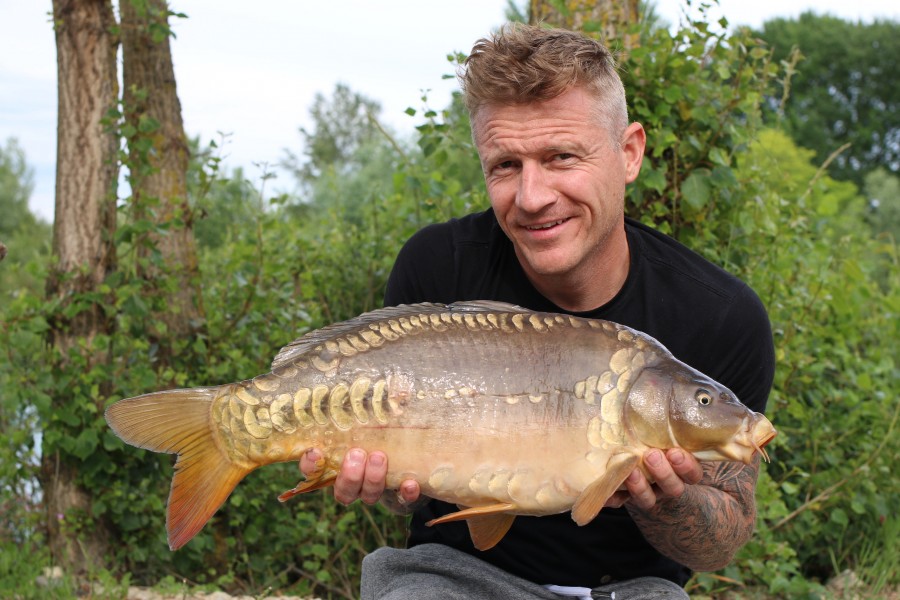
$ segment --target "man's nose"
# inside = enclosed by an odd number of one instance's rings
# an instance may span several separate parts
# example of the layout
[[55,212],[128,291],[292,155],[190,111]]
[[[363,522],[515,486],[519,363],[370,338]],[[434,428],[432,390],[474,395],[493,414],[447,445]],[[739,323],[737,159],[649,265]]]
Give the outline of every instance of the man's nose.
[[526,162],[521,167],[519,186],[516,197],[516,205],[522,210],[527,212],[536,213],[555,202],[558,198],[558,194],[551,184],[548,175],[541,165],[536,163]]

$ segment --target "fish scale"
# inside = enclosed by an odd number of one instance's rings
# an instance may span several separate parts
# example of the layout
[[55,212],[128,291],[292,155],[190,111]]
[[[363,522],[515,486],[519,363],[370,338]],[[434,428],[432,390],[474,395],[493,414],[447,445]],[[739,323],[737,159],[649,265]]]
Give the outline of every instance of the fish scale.
[[[170,548],[179,548],[196,534],[248,472],[270,463],[297,460],[310,448],[320,448],[324,457],[313,474],[280,499],[332,485],[348,448],[384,451],[389,459],[387,486],[397,489],[405,478],[417,480],[424,494],[464,507],[433,524],[466,518],[475,546],[484,550],[498,543],[517,515],[545,515],[569,511],[580,525],[591,520],[634,468],[641,468],[640,456],[650,447],[681,447],[703,459],[749,461],[776,433],[766,418],[743,407],[729,390],[674,358],[659,342],[640,332],[608,321],[532,311],[502,303],[482,301],[446,305],[424,304],[383,309],[309,333],[279,351],[269,372],[246,381],[214,387],[164,391],[119,401],[106,411],[109,426],[126,442],[152,451],[178,453],[167,515]],[[181,416],[173,429],[172,414]]]

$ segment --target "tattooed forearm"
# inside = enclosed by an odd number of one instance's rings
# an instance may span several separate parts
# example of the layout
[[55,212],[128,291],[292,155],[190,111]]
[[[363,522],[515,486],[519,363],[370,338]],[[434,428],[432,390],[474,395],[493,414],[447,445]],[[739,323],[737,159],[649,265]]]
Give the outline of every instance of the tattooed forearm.
[[654,507],[648,510],[641,510],[626,503],[632,517],[648,541],[661,553],[694,570],[710,571],[721,568],[728,564],[738,549],[748,541],[754,529],[756,516],[755,491],[760,458],[756,457],[750,465],[734,462],[715,462],[703,463],[703,477],[697,485],[689,485],[683,495],[677,498],[660,498]]

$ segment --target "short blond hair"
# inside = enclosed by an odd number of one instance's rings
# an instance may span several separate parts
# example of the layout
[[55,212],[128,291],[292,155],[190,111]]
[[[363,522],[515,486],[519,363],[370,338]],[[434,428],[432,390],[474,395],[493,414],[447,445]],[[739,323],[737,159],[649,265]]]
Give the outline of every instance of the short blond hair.
[[573,87],[582,86],[597,98],[597,117],[616,140],[628,125],[627,106],[624,87],[618,74],[612,53],[600,43],[576,32],[560,29],[551,29],[510,22],[488,38],[479,39],[458,72],[458,77],[473,124],[480,108],[489,104],[511,105],[552,100]]

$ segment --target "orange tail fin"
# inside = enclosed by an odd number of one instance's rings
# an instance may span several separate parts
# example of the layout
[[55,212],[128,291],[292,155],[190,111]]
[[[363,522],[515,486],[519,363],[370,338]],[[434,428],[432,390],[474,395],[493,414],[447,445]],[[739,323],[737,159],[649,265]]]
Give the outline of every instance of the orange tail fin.
[[224,502],[236,486],[253,468],[232,462],[219,448],[213,437],[212,403],[218,388],[195,388],[158,392],[122,400],[110,406],[105,413],[107,422],[116,434],[127,443],[153,452],[177,453],[167,510],[167,531],[170,550],[177,550],[193,538]]

